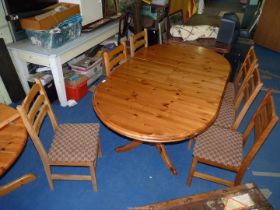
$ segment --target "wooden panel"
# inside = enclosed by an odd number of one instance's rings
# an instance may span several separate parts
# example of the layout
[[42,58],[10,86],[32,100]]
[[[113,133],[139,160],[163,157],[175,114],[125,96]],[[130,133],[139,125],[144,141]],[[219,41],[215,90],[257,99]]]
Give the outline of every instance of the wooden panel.
[[280,12],[279,14],[280,8],[280,1],[278,0],[266,0],[264,6],[256,31],[254,35],[254,41],[258,44],[273,50],[280,52],[280,20]]

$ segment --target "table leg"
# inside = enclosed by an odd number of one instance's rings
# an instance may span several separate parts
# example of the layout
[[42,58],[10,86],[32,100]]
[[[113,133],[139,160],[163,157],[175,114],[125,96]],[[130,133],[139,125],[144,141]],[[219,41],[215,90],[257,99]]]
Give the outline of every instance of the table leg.
[[[161,156],[163,161],[167,167],[172,173],[174,175],[178,175],[176,168],[173,165],[168,156],[164,145],[159,143],[152,143],[151,145],[156,147],[158,150]],[[129,151],[143,144],[143,142],[135,140],[131,140],[133,141],[127,144],[116,148],[115,151],[119,153]]]
[[22,186],[23,185],[28,183],[36,179],[36,176],[32,173],[28,173],[30,174],[27,174],[5,185],[1,186],[0,187],[0,196],[3,196],[12,191]]
[[159,143],[156,143],[155,145],[158,150],[159,151],[161,156],[163,160],[163,161],[167,167],[172,173],[174,175],[178,175],[176,168],[174,167],[168,156],[164,145]]
[[115,151],[119,153],[122,152],[130,151],[131,150],[141,145],[142,145],[143,142],[135,140],[131,140],[133,141],[127,144],[116,148]]
[[61,58],[54,55],[50,55],[49,58],[50,67],[52,72],[53,78],[57,93],[60,104],[64,107],[67,106],[67,101],[65,87],[64,79],[63,74],[62,65],[60,59]]

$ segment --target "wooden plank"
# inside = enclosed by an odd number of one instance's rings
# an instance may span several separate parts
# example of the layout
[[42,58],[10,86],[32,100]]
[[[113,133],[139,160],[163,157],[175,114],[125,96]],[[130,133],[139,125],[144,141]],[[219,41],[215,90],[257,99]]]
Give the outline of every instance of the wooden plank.
[[219,178],[206,174],[205,174],[198,172],[194,172],[194,177],[198,177],[202,179],[208,180],[218,183],[228,186],[234,186],[234,183],[224,179]]
[[265,1],[261,16],[259,21],[257,25],[256,31],[254,34],[254,41],[258,44],[260,45],[276,51],[280,53],[280,42],[279,38],[280,34],[280,22],[278,21],[273,21],[272,23],[272,20],[279,20],[280,18],[280,4],[279,0],[268,0],[270,1]]
[[34,174],[30,173],[31,174],[27,174],[9,183],[2,186],[0,186],[0,196],[3,196],[12,191],[22,186],[23,185],[28,183],[36,179],[36,176]]

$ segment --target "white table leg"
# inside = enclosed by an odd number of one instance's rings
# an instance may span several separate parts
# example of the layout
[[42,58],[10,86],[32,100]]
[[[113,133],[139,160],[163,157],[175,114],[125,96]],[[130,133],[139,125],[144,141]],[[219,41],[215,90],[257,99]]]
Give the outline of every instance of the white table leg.
[[51,55],[50,57],[49,55],[49,60],[50,66],[52,73],[56,89],[61,106],[67,106],[67,101],[65,87],[64,79],[63,74],[62,65],[60,59],[60,57],[58,57],[55,55]]

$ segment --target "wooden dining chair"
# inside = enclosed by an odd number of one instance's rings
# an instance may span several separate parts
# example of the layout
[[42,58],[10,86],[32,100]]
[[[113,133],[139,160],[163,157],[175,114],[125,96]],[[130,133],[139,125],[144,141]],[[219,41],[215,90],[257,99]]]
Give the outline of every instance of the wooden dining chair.
[[103,54],[103,58],[105,66],[106,76],[110,76],[110,75],[114,68],[115,67],[122,62],[125,62],[127,59],[127,53],[126,44],[125,42],[121,42],[121,44],[117,47],[112,50],[113,51],[106,52]]
[[148,33],[146,27],[144,30],[130,37],[130,51],[131,57],[134,57],[135,52],[143,47],[148,47]]
[[[91,180],[94,191],[97,191],[97,188],[95,172],[97,156],[101,157],[101,151],[99,137],[99,124],[90,123],[68,124],[58,124],[50,103],[45,91],[40,81],[36,79],[36,82],[22,103],[22,105],[18,105],[17,109],[36,149],[38,152],[43,164],[50,188],[53,190],[54,188],[53,180]],[[40,139],[40,129],[44,120],[47,117],[49,117],[54,131],[54,138],[48,153],[45,149],[43,144]],[[70,166],[89,167],[90,175],[78,175],[56,174],[52,174],[51,166]]]
[[238,90],[233,102],[225,100],[223,100],[217,117],[214,123],[214,125],[230,129],[236,130],[240,124],[246,113],[257,96],[263,86],[259,73],[257,61],[255,60],[248,71],[246,76],[241,86]]
[[[248,71],[246,76],[233,101],[228,101],[223,99],[219,111],[218,115],[213,125],[229,129],[236,130],[239,126],[246,114],[248,110],[254,101],[263,86],[260,76],[258,68],[257,60],[255,60]],[[191,149],[193,140],[194,139],[190,139],[188,143],[188,149]],[[195,136],[194,140],[196,140]]]
[[254,50],[254,47],[251,47],[248,52],[240,69],[236,77],[233,82],[229,82],[226,87],[224,98],[224,100],[228,101],[233,102],[234,99],[236,94],[241,86],[251,66],[254,62],[258,60]]
[[[229,186],[234,186],[239,185],[247,169],[257,153],[278,121],[278,117],[276,116],[273,98],[271,89],[269,90],[264,97],[248,125],[243,134],[236,131],[215,126],[211,126],[207,131],[197,137],[193,153],[193,160],[187,183],[190,187],[193,177],[196,177]],[[233,182],[225,179],[216,177],[203,173],[195,171],[197,163],[201,163],[235,172],[236,172],[236,176]],[[254,131],[253,134],[252,144],[247,153],[244,149],[246,143],[252,131]]]

